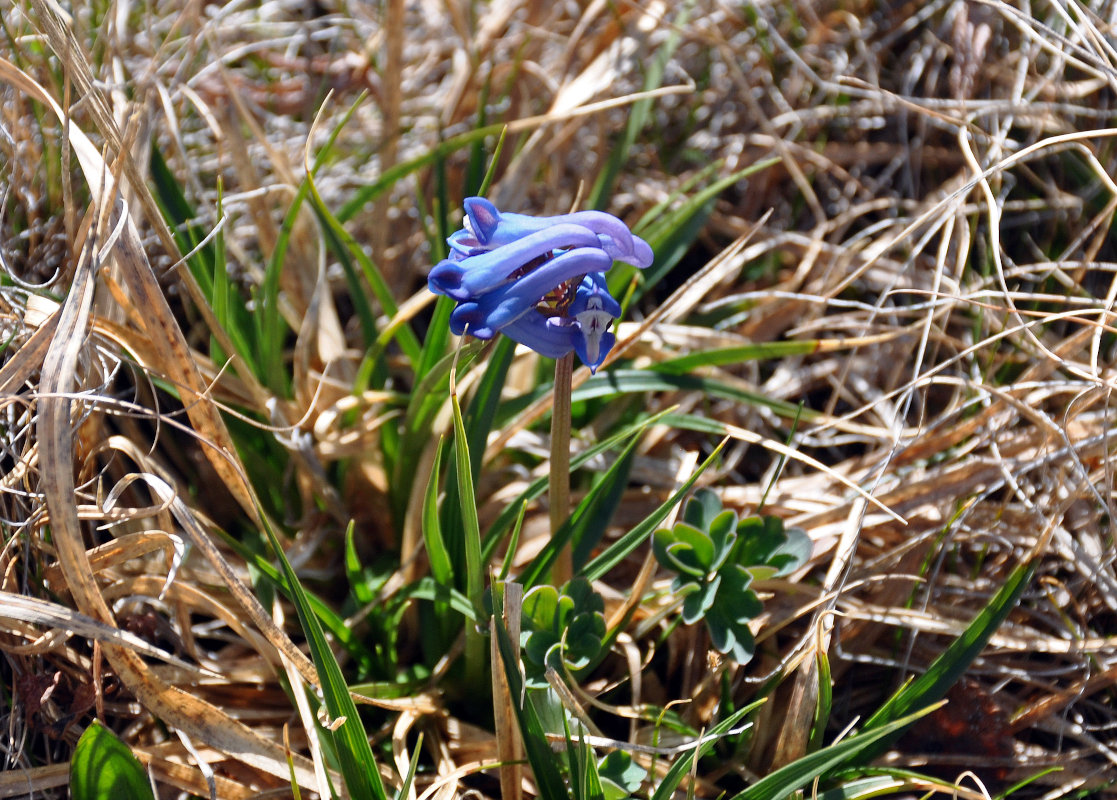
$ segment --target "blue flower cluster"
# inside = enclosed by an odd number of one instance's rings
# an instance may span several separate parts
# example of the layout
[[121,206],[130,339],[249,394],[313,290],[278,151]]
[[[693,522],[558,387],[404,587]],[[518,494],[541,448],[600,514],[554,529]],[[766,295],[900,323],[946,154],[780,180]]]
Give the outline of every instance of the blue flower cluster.
[[653,252],[647,243],[634,235],[618,218],[600,211],[585,211],[545,218],[501,212],[484,197],[466,198],[464,227],[447,238],[452,254],[432,269],[427,280],[430,290],[458,301],[450,320],[452,332],[487,339],[501,333],[547,357],[560,358],[573,350],[592,371],[601,365],[616,339],[609,329],[620,314],[620,305],[609,293],[604,276],[616,259],[644,269],[652,263]]

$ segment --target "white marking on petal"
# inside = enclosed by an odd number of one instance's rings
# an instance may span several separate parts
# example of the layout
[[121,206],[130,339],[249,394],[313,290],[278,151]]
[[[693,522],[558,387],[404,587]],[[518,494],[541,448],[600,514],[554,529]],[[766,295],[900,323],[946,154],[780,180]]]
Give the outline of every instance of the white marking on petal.
[[607,331],[614,318],[602,308],[603,304],[601,298],[594,296],[587,300],[586,309],[575,315],[586,343],[586,353],[591,363],[596,363],[599,358],[600,345],[603,336]]

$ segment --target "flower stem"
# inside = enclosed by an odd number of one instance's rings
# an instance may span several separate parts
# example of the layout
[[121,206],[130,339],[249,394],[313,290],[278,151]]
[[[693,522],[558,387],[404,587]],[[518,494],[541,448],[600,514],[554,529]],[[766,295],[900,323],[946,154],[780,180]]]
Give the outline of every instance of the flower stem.
[[[570,454],[572,377],[574,353],[570,352],[556,360],[551,431],[551,450],[549,488],[551,535],[555,536],[569,515],[570,497]],[[571,579],[573,570],[571,548],[569,544],[560,550],[552,569],[552,579],[555,585],[560,587]]]

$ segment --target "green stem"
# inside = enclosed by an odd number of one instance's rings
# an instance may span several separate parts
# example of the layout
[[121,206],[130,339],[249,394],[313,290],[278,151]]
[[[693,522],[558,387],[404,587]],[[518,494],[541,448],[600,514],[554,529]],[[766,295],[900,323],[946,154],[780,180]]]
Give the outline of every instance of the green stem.
[[[555,535],[569,516],[570,498],[570,446],[571,424],[571,396],[574,353],[569,353],[556,361],[551,430],[551,451],[549,489],[551,536]],[[555,585],[560,587],[570,580],[573,572],[571,547],[567,545],[560,551],[553,567],[552,578]]]

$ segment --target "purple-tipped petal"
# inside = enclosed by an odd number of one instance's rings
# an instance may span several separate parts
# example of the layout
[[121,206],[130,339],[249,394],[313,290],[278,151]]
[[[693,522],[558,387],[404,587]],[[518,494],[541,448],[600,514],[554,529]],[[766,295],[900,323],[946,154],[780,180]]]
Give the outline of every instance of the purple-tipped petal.
[[456,260],[483,252],[485,248],[481,244],[469,230],[464,229],[460,229],[449,236],[446,240],[452,251],[451,258],[457,256]]
[[602,246],[613,258],[630,263],[634,256],[634,238],[627,226],[617,217],[601,211],[583,211],[551,218],[553,220],[583,225],[599,236]]
[[465,222],[466,229],[474,235],[481,245],[488,245],[496,232],[501,220],[501,213],[490,201],[481,197],[471,197],[463,201],[466,213]]
[[612,215],[602,211],[581,211],[568,214],[542,217],[500,211],[488,200],[478,197],[466,198],[466,235],[474,240],[478,249],[491,250],[511,243],[531,234],[562,224],[574,224],[585,228],[598,236],[601,247],[613,258],[643,268],[652,264],[652,251],[646,242],[632,234],[624,222]]
[[[648,243],[632,234],[620,219],[600,211],[583,211],[548,218],[501,212],[487,199],[476,197],[465,200],[465,227],[449,236],[450,256],[434,267],[427,278],[430,291],[449,296],[460,303],[450,316],[450,330],[487,339],[499,332],[554,359],[574,350],[593,371],[598,368],[616,342],[611,328],[621,309],[609,292],[603,275],[616,259],[644,269],[652,263],[654,255]],[[584,275],[571,303],[564,308],[557,304],[551,317],[539,304],[557,288],[574,280]]]
[[500,330],[504,335],[544,356],[557,359],[572,351],[575,347],[576,329],[574,325],[563,325],[558,320],[545,317],[536,310],[520,317]]
[[650,267],[654,259],[654,253],[651,247],[646,241],[639,237],[633,235],[634,253],[635,260],[627,262],[641,269]]

